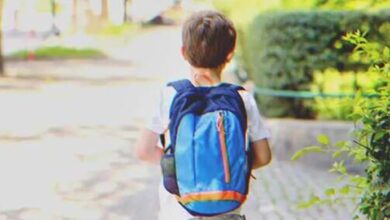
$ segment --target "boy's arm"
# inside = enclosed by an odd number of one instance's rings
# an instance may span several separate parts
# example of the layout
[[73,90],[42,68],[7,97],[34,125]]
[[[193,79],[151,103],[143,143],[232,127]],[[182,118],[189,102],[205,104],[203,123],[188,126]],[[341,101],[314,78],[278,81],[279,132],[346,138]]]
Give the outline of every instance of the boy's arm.
[[271,152],[268,141],[267,139],[262,139],[251,143],[251,146],[253,150],[254,158],[252,168],[255,169],[262,167],[270,163],[272,158],[271,153]]
[[143,129],[145,130],[142,130],[138,140],[136,144],[136,154],[139,159],[149,162],[158,164],[159,163],[163,153],[163,150],[159,147],[157,145],[159,138],[159,134],[156,133],[148,129]]

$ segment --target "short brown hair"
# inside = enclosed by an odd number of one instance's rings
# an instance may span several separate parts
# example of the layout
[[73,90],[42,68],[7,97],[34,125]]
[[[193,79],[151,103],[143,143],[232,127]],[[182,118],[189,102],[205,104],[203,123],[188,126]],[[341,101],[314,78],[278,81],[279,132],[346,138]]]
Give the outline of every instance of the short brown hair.
[[202,11],[194,14],[186,20],[183,27],[182,36],[183,45],[185,56],[189,63],[194,67],[209,68],[217,68],[226,63],[228,54],[234,50],[236,41],[236,31],[232,22],[220,13],[213,11]]

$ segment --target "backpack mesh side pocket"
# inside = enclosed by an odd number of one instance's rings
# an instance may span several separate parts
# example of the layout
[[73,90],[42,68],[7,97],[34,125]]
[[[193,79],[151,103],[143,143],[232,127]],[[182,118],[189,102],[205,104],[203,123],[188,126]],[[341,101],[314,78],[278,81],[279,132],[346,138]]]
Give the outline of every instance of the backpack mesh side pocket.
[[161,162],[161,166],[163,178],[163,182],[164,186],[168,192],[173,193],[171,194],[179,195],[179,190],[178,188],[176,174],[175,159],[173,154],[167,154],[162,156]]

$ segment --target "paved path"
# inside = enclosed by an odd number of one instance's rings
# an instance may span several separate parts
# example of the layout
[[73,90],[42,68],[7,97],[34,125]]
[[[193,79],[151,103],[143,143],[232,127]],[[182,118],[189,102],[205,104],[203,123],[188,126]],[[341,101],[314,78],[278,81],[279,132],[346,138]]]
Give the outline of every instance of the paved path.
[[[133,152],[134,142],[140,127],[153,106],[153,97],[163,80],[176,77],[172,72],[176,69],[179,75],[185,72],[185,67],[176,52],[179,47],[177,37],[179,33],[177,28],[163,28],[154,33],[135,40],[136,44],[128,45],[126,52],[117,52],[118,56],[123,55],[121,59],[112,60],[52,62],[45,61],[33,63],[9,63],[8,67],[12,75],[17,76],[0,80],[0,220],[153,220],[157,218],[158,207],[157,188],[160,176],[158,167],[143,163],[136,159]],[[270,166],[256,172],[257,180],[252,182],[252,195],[244,209],[250,220],[297,219],[310,219],[339,220],[351,219],[352,206],[348,203],[303,210],[296,209],[297,201],[308,198],[312,192],[319,192],[336,177],[324,171],[316,170],[286,161],[274,160]],[[149,58],[157,62],[153,64],[145,61]],[[133,62],[128,63],[126,57]]]

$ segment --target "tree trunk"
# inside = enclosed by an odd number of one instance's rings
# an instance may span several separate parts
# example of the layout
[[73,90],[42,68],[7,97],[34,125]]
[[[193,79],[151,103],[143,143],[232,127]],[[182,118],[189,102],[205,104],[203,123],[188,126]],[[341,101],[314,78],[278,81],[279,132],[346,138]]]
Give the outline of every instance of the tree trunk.
[[2,24],[3,10],[3,6],[4,0],[0,0],[0,76],[4,76],[4,67],[3,52],[3,40],[2,42],[3,34],[3,28],[1,24]]
[[109,5],[108,0],[101,0],[102,7],[100,8],[102,8],[101,15],[101,19],[102,21],[106,21],[108,20],[109,12]]
[[124,0],[124,12],[123,19],[123,23],[127,23],[128,15],[127,9],[128,1],[128,0]]
[[85,24],[86,24],[85,28],[89,31],[95,32],[94,31],[98,30],[101,17],[100,15],[97,16],[92,10],[90,1],[88,0],[84,0],[81,2],[83,2],[82,6],[83,6],[82,10],[86,18]]
[[58,28],[56,24],[56,17],[57,13],[56,8],[57,10],[57,5],[56,0],[51,0],[51,6],[52,22],[52,33],[56,35],[59,35],[60,33]]
[[72,28],[74,32],[75,30],[75,33],[78,29],[78,11],[79,13],[78,4],[78,0],[73,0],[72,5]]
[[19,9],[16,9],[14,12],[14,18],[13,16],[14,20],[14,25],[13,29],[14,31],[18,31],[19,29]]
[[50,2],[51,6],[51,13],[53,18],[55,18],[56,14],[56,4],[55,0],[51,0]]

